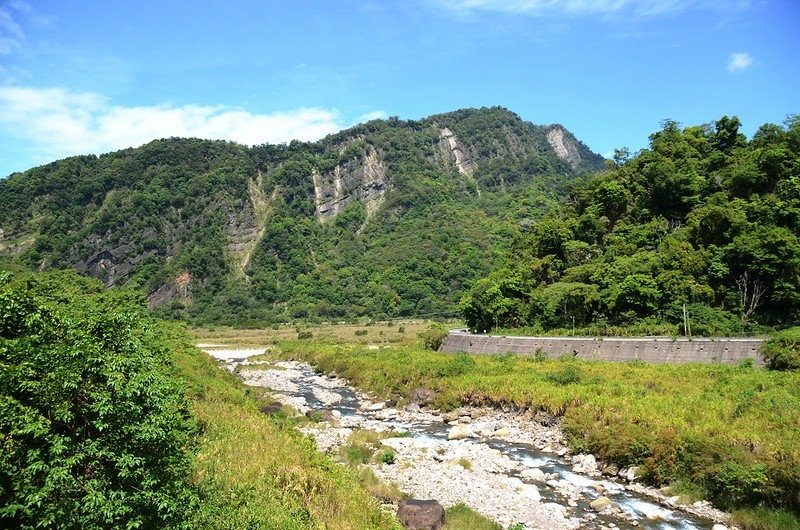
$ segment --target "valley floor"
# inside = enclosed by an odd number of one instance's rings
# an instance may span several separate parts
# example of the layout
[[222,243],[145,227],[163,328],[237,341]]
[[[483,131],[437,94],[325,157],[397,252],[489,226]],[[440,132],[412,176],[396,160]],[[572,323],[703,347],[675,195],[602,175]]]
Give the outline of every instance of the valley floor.
[[[391,438],[375,448],[390,448],[398,459],[397,464],[373,463],[374,474],[397,483],[407,494],[435,496],[434,480],[413,481],[423,471],[411,471],[410,460],[445,466],[433,472],[452,490],[449,502],[470,499],[470,492],[455,493],[454,485],[487,470],[478,465],[469,471],[459,455],[483,451],[468,444],[486,444],[486,421],[495,421],[493,427],[516,427],[510,418],[471,419],[472,412],[491,406],[521,412],[520,419],[527,421],[536,410],[560,416],[565,443],[580,460],[580,453],[594,453],[606,472],[637,464],[643,480],[667,487],[661,501],[690,505],[703,497],[724,500],[720,504],[736,510],[760,503],[791,508],[792,491],[796,491],[799,434],[800,382],[796,374],[770,372],[754,368],[702,365],[681,367],[563,361],[539,361],[508,356],[485,358],[442,354],[418,349],[412,335],[398,323],[351,328],[345,335],[315,329],[311,334],[316,340],[297,341],[295,337],[306,330],[282,328],[280,337],[269,338],[273,331],[247,332],[235,342],[238,347],[261,345],[271,348],[271,354],[250,360],[275,362],[276,357],[305,360],[325,372],[335,372],[373,395],[400,401],[398,408],[377,407],[364,415],[365,425],[341,425],[320,429],[326,422],[305,427],[321,448],[346,448],[354,427],[358,430],[378,420],[389,430],[426,423],[403,409],[414,389],[427,389],[435,393],[435,409],[469,411],[455,420],[472,433],[458,442],[439,440],[413,443]],[[560,488],[567,513],[564,525],[588,525],[594,513],[589,503],[604,495],[620,508],[621,520],[607,522],[622,527],[632,522],[624,517],[625,503],[613,498],[614,486],[608,487],[609,477],[595,477],[576,485],[563,475],[546,477],[542,484],[520,479],[520,469],[513,469],[502,486],[515,496],[523,491],[546,498]],[[733,519],[749,521],[743,528],[771,528],[769,521],[783,521],[778,528],[796,528],[796,519],[787,511],[762,511],[754,518],[751,511],[736,511]],[[253,371],[257,366],[240,366],[238,370],[246,381],[257,373],[272,374],[274,381],[258,383],[274,388],[276,372],[298,372],[291,364]],[[201,342],[224,342],[234,331],[195,332]],[[509,525],[514,510],[475,509]],[[420,452],[442,452],[442,459],[420,459]],[[637,522],[648,524],[647,514],[639,512]],[[571,503],[580,505],[586,511],[577,516]],[[537,528],[536,518],[520,518]],[[430,424],[452,429],[435,418]],[[563,465],[581,466],[582,461],[567,462]],[[294,407],[310,406],[296,400]],[[290,390],[281,393],[293,400]],[[479,499],[493,495],[477,493]]]

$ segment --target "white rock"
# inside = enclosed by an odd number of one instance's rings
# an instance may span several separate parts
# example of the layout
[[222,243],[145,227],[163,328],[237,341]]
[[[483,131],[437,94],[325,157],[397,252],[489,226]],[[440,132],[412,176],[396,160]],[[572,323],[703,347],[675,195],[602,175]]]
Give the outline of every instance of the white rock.
[[382,410],[381,410],[376,413],[375,418],[384,421],[396,418],[398,413],[397,409],[391,408],[387,408]]
[[728,529],[725,525],[719,524],[715,524],[712,528],[712,530],[728,530]]
[[521,472],[522,476],[527,479],[539,482],[546,482],[546,475],[541,469],[537,468],[529,468],[531,469],[526,469]]
[[505,437],[509,435],[510,434],[510,430],[506,427],[502,427],[492,433],[492,436],[497,437]]
[[360,410],[375,412],[375,411],[379,411],[385,408],[386,405],[385,402],[379,402],[377,403],[366,403],[360,407],[362,409]]
[[533,485],[527,484],[523,484],[523,486],[519,489],[520,493],[523,497],[527,498],[535,502],[539,502],[541,499],[541,495],[537,487]]
[[470,437],[472,433],[470,427],[466,425],[460,425],[460,424],[452,427],[448,433],[447,440],[458,440]]
[[507,477],[502,481],[507,485],[513,490],[517,491],[522,489],[525,484],[517,477]]
[[312,395],[326,406],[335,404],[341,402],[343,398],[340,394],[321,388],[312,387]]

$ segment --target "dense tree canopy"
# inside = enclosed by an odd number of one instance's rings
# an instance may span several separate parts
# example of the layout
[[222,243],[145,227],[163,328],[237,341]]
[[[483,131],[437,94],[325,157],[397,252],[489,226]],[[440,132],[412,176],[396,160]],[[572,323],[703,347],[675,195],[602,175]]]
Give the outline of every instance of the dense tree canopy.
[[144,316],[141,295],[121,290],[105,291],[99,281],[83,279],[73,273],[55,273],[39,277],[0,270],[0,446],[0,526],[7,528],[149,528],[182,527],[197,505],[196,496],[189,484],[191,456],[195,430],[182,389],[171,375],[167,350],[155,333],[152,322]]
[[546,329],[570,327],[573,323],[592,326],[599,332],[614,325],[649,324],[651,328],[681,333],[685,305],[696,335],[749,332],[760,325],[784,327],[800,320],[800,118],[793,116],[782,126],[764,124],[749,142],[739,131],[740,119],[725,117],[708,126],[682,128],[671,120],[650,137],[650,146],[633,156],[621,150],[607,171],[575,183],[563,204],[533,225],[517,239],[507,265],[501,265],[486,278],[477,282],[462,302],[464,314],[473,329],[486,329],[488,321],[496,319],[501,326],[531,326]]

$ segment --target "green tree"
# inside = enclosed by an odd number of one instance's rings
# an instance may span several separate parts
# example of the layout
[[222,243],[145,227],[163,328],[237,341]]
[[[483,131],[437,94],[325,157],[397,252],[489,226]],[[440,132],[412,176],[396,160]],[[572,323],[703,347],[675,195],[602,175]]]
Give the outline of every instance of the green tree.
[[103,293],[100,283],[83,281],[75,275],[50,275],[41,279],[0,273],[0,444],[0,525],[9,528],[151,528],[184,526],[198,502],[188,482],[195,429],[181,386],[171,377],[167,352],[157,337],[154,323],[142,315],[142,307],[130,304],[141,297],[118,293]]

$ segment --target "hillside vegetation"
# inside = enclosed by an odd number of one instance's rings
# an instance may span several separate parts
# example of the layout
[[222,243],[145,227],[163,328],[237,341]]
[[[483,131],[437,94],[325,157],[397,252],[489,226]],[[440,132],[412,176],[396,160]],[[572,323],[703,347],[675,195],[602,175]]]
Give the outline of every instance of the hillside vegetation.
[[[749,141],[739,131],[739,119],[724,117],[711,125],[682,128],[671,120],[650,137],[650,146],[633,156],[625,150],[616,151],[614,168],[571,185],[566,199],[518,238],[507,260],[498,263],[488,276],[476,282],[461,304],[471,329],[528,327],[527,332],[577,328],[592,334],[645,333],[716,335],[756,332],[764,326],[785,327],[800,319],[800,117],[790,117],[783,126],[764,124]],[[684,327],[684,306],[689,324]]]
[[144,528],[207,528],[336,529],[400,528],[392,516],[383,513],[351,472],[318,452],[312,440],[298,433],[285,415],[262,415],[259,398],[192,344],[182,327],[147,317],[141,293],[121,289],[105,290],[99,282],[62,272],[37,275],[0,269],[0,445],[0,527],[25,529]]
[[468,284],[488,272],[522,225],[530,225],[563,194],[564,184],[581,173],[602,168],[604,162],[560,126],[535,126],[503,108],[462,110],[417,121],[375,120],[312,143],[248,147],[226,142],[171,138],[101,156],[73,157],[0,180],[0,255],[15,256],[31,268],[71,267],[101,279],[107,286],[126,285],[147,291],[149,304],[165,314],[202,322],[256,324],[293,319],[332,319],[453,313]]

